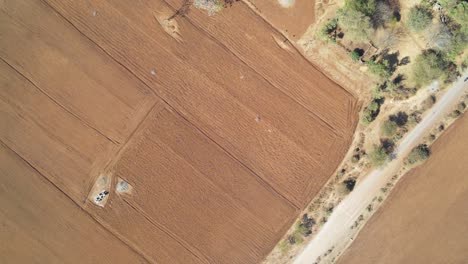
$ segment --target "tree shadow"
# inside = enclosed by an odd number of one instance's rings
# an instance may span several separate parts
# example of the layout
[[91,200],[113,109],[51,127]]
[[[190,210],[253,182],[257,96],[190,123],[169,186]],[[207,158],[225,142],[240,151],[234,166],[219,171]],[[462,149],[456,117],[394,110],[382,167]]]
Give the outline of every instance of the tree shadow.
[[409,64],[411,61],[410,62],[410,57],[408,56],[406,56],[402,58],[399,63],[399,66],[401,66]]
[[360,48],[356,48],[352,51],[356,52],[361,58],[363,56],[365,51],[363,51],[365,50]]
[[398,85],[402,83],[402,81],[406,80],[405,76],[402,74],[397,74],[397,75],[392,81],[393,84]]
[[382,51],[382,59],[387,61],[388,65],[389,68],[392,73],[396,70],[397,66],[399,66],[399,60],[398,58],[400,53],[397,51],[393,53],[391,53],[390,54],[389,49],[386,49]]

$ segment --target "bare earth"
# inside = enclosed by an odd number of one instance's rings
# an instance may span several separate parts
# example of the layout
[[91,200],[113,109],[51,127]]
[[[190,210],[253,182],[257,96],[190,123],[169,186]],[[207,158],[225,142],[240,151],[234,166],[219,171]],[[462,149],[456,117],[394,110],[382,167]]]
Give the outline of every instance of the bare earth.
[[[261,261],[288,229],[299,213],[329,178],[345,154],[357,123],[358,100],[320,72],[294,49],[284,49],[275,40],[283,36],[241,1],[211,17],[194,8],[187,17],[176,17],[176,22],[164,23],[164,14],[170,17],[183,1],[69,0],[6,0],[0,2],[0,163],[1,236],[0,253],[2,263],[23,263],[29,260],[45,263],[250,263]],[[115,193],[115,185],[123,180],[132,187],[131,193]],[[105,191],[108,195],[100,206],[96,206],[94,198]]]
[[384,205],[371,219],[361,232],[350,248],[344,254],[339,262],[343,264],[388,263],[464,263],[468,258],[468,209],[466,201],[468,200],[468,142],[466,137],[468,133],[468,115],[459,120],[434,144],[432,149],[434,154],[424,165],[415,169],[403,178]]

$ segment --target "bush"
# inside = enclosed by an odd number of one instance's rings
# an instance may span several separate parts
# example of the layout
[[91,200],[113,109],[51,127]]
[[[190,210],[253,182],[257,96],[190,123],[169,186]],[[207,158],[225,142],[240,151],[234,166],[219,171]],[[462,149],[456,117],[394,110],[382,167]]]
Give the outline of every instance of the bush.
[[382,126],[382,132],[384,136],[389,137],[393,137],[396,133],[398,129],[396,122],[389,120],[388,120],[384,122]]
[[423,101],[422,102],[421,107],[421,111],[423,111],[423,112],[429,109],[435,104],[437,99],[434,95],[431,95]]
[[343,183],[346,187],[348,191],[349,192],[353,191],[354,188],[356,183],[356,180],[352,178],[350,178],[346,180]]
[[357,11],[362,13],[366,15],[367,16],[371,16],[375,13],[376,5],[375,0],[346,0],[345,3],[345,8]]
[[444,76],[447,76],[447,72],[449,69],[450,64],[442,53],[432,50],[425,50],[421,54],[417,56],[414,63],[412,67],[412,78],[417,86],[429,85],[432,81],[439,79]]
[[409,14],[407,24],[409,29],[415,32],[419,32],[427,28],[430,24],[433,16],[432,17],[432,12],[428,9],[422,6],[418,6],[411,7]]
[[425,160],[431,155],[429,147],[425,144],[420,144],[412,150],[408,157],[408,161],[410,164],[414,164],[421,161]]
[[370,36],[374,31],[370,22],[370,18],[365,15],[365,14],[355,10],[347,8],[343,8],[338,10],[337,16],[338,20],[338,23],[351,40],[358,42],[367,42]]
[[356,51],[352,51],[351,53],[350,51],[350,56],[353,61],[359,61],[360,57],[359,53]]
[[383,60],[379,62],[374,62],[376,61],[369,60],[367,63],[368,68],[369,72],[378,77],[384,79],[388,79],[391,75],[392,73],[389,64],[387,60]]
[[388,119],[394,122],[395,122],[398,127],[402,127],[405,126],[408,120],[408,115],[404,112],[400,111],[395,115],[390,115]]
[[466,108],[466,103],[464,102],[460,102],[457,107],[457,109],[458,111],[463,112]]
[[382,167],[387,161],[389,157],[389,155],[386,151],[382,146],[374,146],[374,147],[370,154],[370,158],[371,164],[375,167]]

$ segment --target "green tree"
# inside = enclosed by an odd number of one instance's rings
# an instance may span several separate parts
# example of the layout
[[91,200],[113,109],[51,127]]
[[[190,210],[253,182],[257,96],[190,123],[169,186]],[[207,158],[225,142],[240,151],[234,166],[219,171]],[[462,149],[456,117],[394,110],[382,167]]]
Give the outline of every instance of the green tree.
[[370,22],[370,18],[363,13],[353,9],[347,8],[343,8],[338,10],[337,16],[338,20],[338,23],[351,40],[358,42],[367,42],[370,36],[374,31]]
[[421,54],[417,56],[412,67],[412,78],[415,83],[419,86],[427,85],[435,80],[440,79],[448,74],[450,64],[442,53],[432,50],[424,50]]
[[367,16],[371,16],[374,14],[376,7],[376,1],[374,0],[346,0],[345,3],[345,8],[354,10],[362,13],[366,15]]
[[376,61],[369,60],[367,63],[368,69],[370,73],[380,78],[384,79],[388,79],[391,75],[391,70],[389,64],[387,60],[383,60],[379,62],[374,62]]
[[398,124],[397,126],[396,122],[389,120],[387,120],[383,123],[382,128],[382,132],[384,136],[389,137],[393,137],[396,133],[398,129]]
[[380,106],[379,99],[375,99],[364,109],[363,113],[362,120],[361,120],[364,125],[368,125],[370,123],[375,119],[378,114],[380,110]]
[[415,32],[420,32],[425,29],[430,25],[432,18],[432,13],[429,9],[419,5],[418,5],[411,8],[409,14],[407,24],[409,29]]

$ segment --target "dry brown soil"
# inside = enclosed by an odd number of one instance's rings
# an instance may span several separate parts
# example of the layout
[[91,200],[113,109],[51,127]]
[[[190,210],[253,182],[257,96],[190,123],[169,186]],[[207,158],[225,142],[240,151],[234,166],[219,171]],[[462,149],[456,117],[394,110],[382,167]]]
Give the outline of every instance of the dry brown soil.
[[452,126],[433,146],[433,156],[423,165],[413,170],[401,180],[381,209],[373,216],[347,251],[341,258],[339,263],[345,264],[360,263],[416,263],[464,263],[468,258],[468,209],[466,201],[468,200],[468,142],[465,138],[468,134],[468,118],[466,114]]
[[[243,2],[239,2],[212,17],[199,10],[192,10],[187,17],[177,17],[177,39],[161,25],[161,12],[167,12],[169,17],[182,1],[70,0],[0,0],[0,172],[1,230],[0,259],[2,263],[97,263],[257,263],[272,249],[300,212],[329,178],[346,152],[356,125],[358,105],[355,98],[317,70],[295,50],[283,50],[273,38],[282,36]],[[95,183],[102,174],[110,179],[111,187],[104,207],[95,206],[88,197]],[[118,178],[127,182],[133,187],[131,194],[117,195],[114,190]]]

